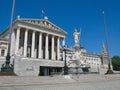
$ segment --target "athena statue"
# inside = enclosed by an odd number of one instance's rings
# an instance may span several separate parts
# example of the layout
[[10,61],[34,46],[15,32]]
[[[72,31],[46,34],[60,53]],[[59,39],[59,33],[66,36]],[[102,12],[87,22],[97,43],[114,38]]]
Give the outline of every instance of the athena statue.
[[79,38],[79,33],[75,27],[75,29],[73,34],[74,38],[74,43],[75,47],[77,45],[79,45],[79,40],[78,36]]

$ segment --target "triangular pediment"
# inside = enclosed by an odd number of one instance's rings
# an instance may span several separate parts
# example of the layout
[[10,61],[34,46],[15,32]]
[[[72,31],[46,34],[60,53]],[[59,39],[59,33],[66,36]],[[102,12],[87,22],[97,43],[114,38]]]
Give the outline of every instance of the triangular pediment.
[[45,19],[20,19],[20,21],[21,21],[32,24],[36,25],[49,29],[53,29],[53,30],[62,32],[66,34],[66,32],[62,29],[57,26],[49,21]]

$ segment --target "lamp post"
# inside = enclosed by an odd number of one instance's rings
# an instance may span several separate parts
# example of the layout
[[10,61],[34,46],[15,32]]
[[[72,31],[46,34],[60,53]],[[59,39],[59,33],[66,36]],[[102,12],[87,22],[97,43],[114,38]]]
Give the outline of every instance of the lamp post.
[[[13,0],[13,4],[12,4],[11,22],[10,22],[9,39],[8,39],[8,51],[7,51],[6,62],[2,65],[2,67],[1,67],[1,72],[5,72],[7,74],[9,72],[13,75],[14,73],[13,73],[13,65],[12,64],[10,64],[10,58],[12,57],[10,56],[10,47],[11,47],[11,35],[12,35],[12,29],[13,29],[12,24],[13,23],[13,17],[14,17],[14,7],[15,7],[15,0]],[[13,74],[12,74],[13,73]]]
[[66,61],[66,49],[65,44],[62,48],[65,55],[63,56],[65,56],[64,59],[65,59],[64,62],[64,75],[67,75],[68,73],[68,67]]
[[111,68],[111,63],[109,55],[108,42],[108,38],[106,28],[106,19],[104,11],[102,13],[104,20],[104,31],[106,43],[107,52],[108,60],[108,69],[106,73],[104,74],[113,74],[113,72]]

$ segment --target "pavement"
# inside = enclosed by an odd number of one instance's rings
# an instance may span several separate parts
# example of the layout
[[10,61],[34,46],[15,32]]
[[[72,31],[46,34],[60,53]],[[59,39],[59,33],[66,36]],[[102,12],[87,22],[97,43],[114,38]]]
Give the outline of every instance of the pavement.
[[83,74],[79,75],[70,75],[60,76],[62,75],[56,76],[51,76],[53,77],[47,76],[42,76],[38,77],[30,76],[0,76],[0,86],[13,86],[20,85],[18,86],[22,85],[20,86],[25,85],[48,85],[57,84],[70,83],[74,83],[81,82],[79,83],[92,82],[97,82],[95,81],[100,82],[101,80],[101,82],[113,80],[120,80],[120,74],[105,75],[93,74]]

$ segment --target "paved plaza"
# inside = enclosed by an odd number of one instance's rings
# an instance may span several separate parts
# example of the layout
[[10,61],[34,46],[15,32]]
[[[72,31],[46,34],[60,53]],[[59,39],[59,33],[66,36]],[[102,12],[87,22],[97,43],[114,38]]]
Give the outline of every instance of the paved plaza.
[[120,84],[119,86],[120,80],[120,74],[108,75],[88,74],[90,75],[76,75],[62,76],[58,76],[48,77],[50,76],[44,77],[27,77],[11,76],[1,76],[0,79],[0,90],[120,90]]

